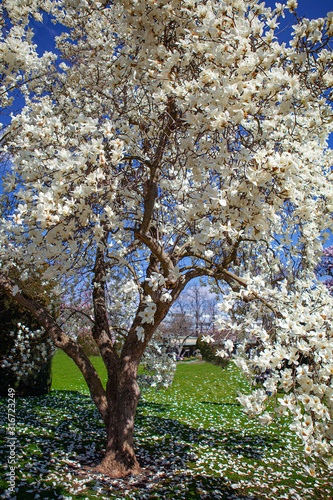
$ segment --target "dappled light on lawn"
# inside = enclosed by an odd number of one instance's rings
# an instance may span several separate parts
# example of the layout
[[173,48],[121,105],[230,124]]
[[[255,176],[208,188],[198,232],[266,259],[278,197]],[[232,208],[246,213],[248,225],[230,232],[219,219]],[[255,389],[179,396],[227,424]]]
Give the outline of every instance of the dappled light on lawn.
[[[200,499],[261,500],[265,499],[312,500],[331,500],[333,493],[333,473],[326,469],[316,478],[312,478],[303,468],[312,464],[311,459],[306,465],[301,446],[285,423],[264,428],[246,416],[236,401],[237,390],[249,391],[249,384],[231,363],[226,370],[204,363],[178,364],[175,380],[171,389],[147,392],[139,404],[136,419],[135,446],[136,454],[142,469],[142,475],[115,480],[103,475],[92,472],[91,467],[99,460],[105,444],[103,423],[88,395],[76,390],[58,390],[45,397],[25,398],[17,400],[17,437],[20,444],[17,449],[19,464],[17,486],[17,499],[100,499]],[[6,419],[6,401],[1,399],[1,421]],[[74,374],[67,384],[77,387],[82,383]],[[6,460],[6,448],[2,447],[1,462]],[[55,385],[59,383],[58,374],[54,372]],[[57,368],[57,359],[52,367]],[[0,498],[11,498],[0,494]]]

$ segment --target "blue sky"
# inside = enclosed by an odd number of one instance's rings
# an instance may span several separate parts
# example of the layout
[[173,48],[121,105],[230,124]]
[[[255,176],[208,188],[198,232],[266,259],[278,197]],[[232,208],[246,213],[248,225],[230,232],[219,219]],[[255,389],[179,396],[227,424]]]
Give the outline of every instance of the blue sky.
[[[298,0],[298,12],[300,16],[304,16],[309,18],[313,18],[324,17],[328,12],[333,10],[333,4],[332,0]],[[267,6],[274,6],[275,1],[269,0],[265,2]],[[284,3],[282,0],[280,3]]]
[[333,10],[333,4],[332,0],[300,0],[298,9],[300,14],[310,18],[321,17],[325,16],[328,12]]

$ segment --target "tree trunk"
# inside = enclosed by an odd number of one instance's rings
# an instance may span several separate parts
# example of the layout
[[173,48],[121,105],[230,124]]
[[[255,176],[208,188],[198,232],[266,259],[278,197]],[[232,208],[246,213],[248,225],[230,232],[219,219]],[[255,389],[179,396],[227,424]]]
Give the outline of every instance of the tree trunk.
[[108,475],[113,478],[119,478],[124,477],[130,474],[139,474],[141,469],[135,455],[133,439],[135,414],[140,395],[140,390],[137,381],[137,366],[133,363],[122,361],[119,362],[122,365],[108,382],[106,390],[109,410],[108,421],[106,424],[107,441],[106,452],[101,462],[96,468],[97,471]]

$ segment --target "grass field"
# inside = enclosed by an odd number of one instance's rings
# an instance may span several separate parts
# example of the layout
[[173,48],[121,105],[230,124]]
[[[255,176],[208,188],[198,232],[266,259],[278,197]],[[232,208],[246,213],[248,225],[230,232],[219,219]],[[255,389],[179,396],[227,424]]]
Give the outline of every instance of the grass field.
[[[265,428],[247,418],[236,401],[237,390],[250,391],[248,383],[232,364],[226,370],[204,363],[178,363],[174,384],[166,391],[144,393],[137,411],[135,441],[138,458],[144,470],[144,475],[123,480],[112,480],[85,470],[84,465],[94,463],[105,446],[103,425],[89,397],[81,375],[73,362],[59,351],[53,359],[53,391],[49,396],[16,399],[16,486],[16,495],[1,493],[0,498],[23,499],[81,499],[226,499],[259,500],[264,499],[333,500],[333,470],[323,469],[314,479],[305,472],[306,465],[301,447],[284,421]],[[7,399],[0,399],[1,443],[0,460],[5,472],[8,465]],[[104,380],[106,375],[99,358],[94,358],[93,362]],[[0,482],[0,492],[7,488],[6,477],[3,473]]]

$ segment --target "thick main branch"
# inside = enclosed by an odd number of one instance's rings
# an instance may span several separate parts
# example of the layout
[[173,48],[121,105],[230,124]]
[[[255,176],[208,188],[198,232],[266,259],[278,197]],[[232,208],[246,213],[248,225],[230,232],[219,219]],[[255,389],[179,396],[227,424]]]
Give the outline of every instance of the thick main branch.
[[155,202],[158,195],[158,187],[157,183],[158,177],[158,172],[165,149],[167,145],[175,123],[175,107],[172,99],[169,99],[167,113],[166,111],[167,121],[161,132],[154,156],[150,166],[150,177],[146,185],[147,190],[144,197],[144,211],[142,221],[140,227],[140,233],[144,235],[148,234],[153,218]]
[[134,234],[135,238],[141,241],[150,249],[152,253],[160,262],[165,275],[166,277],[172,271],[174,270],[174,266],[169,254],[165,251],[163,247],[159,241],[152,236],[135,230]]
[[97,247],[94,271],[93,286],[94,325],[92,331],[92,335],[98,346],[104,363],[107,369],[109,376],[114,373],[118,361],[118,357],[112,344],[106,305],[106,296],[105,292],[106,280],[106,264],[104,258],[104,250]]

